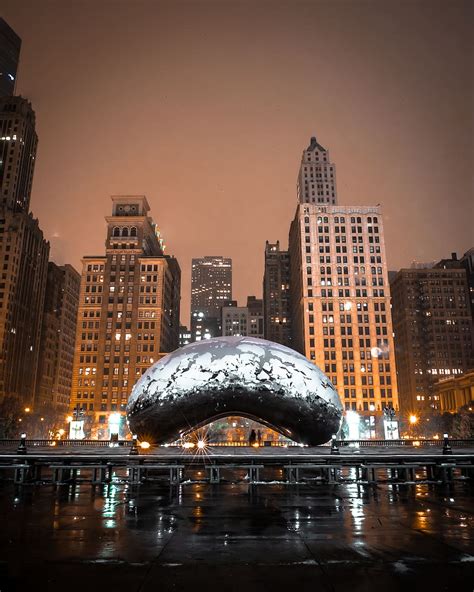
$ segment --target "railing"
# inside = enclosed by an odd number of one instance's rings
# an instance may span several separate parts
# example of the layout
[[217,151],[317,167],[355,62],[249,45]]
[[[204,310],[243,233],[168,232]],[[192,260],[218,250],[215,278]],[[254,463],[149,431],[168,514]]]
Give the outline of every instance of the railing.
[[[341,447],[443,447],[443,439],[405,439],[393,440],[371,439],[369,440],[336,440],[336,446]],[[132,446],[132,440],[120,440],[111,442],[110,440],[95,440],[91,439],[77,440],[63,439],[65,440],[43,439],[27,439],[25,443],[27,447],[104,447],[117,446],[127,448]],[[257,447],[301,447],[301,445],[292,441],[288,442],[282,441],[262,441]],[[245,441],[223,441],[221,442],[210,442],[209,445],[217,447],[250,447],[249,443]],[[474,439],[453,439],[449,438],[449,443],[451,447],[457,447],[474,448]],[[0,439],[0,448],[5,447],[16,447],[20,444],[20,439]],[[171,446],[176,446],[181,447],[179,444],[175,443]],[[322,446],[330,446],[330,442]]]
[[[398,447],[402,446],[407,447],[443,447],[443,439],[432,439],[409,439],[387,440],[382,439],[358,440],[337,440],[336,445],[340,447],[352,446],[367,447],[379,446],[388,447]],[[474,447],[474,439],[453,439],[449,438],[449,444],[453,447]]]
[[[66,439],[62,440],[52,439],[26,439],[25,442],[27,446],[38,447],[77,447],[75,446],[84,447],[110,447],[111,444],[126,447],[132,447],[132,440],[120,440],[112,442],[109,440],[94,440],[90,439],[78,440],[72,440]],[[0,439],[0,447],[6,447],[17,446],[21,440],[17,439]]]

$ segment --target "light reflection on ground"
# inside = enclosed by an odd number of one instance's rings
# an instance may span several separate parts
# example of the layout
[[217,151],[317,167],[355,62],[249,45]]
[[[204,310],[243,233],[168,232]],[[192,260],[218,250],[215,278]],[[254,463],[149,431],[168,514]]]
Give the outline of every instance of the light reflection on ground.
[[[202,584],[208,590],[289,590],[298,580],[300,589],[345,590],[398,590],[412,583],[424,590],[469,589],[474,567],[472,536],[474,524],[472,485],[463,481],[450,486],[385,484],[373,488],[355,483],[328,485],[315,482],[290,486],[280,483],[252,486],[245,482],[211,485],[203,481],[205,475],[196,471],[188,483],[172,487],[164,480],[155,480],[137,487],[117,481],[109,485],[93,487],[86,483],[55,488],[51,485],[14,487],[12,483],[0,483],[0,511],[3,518],[0,533],[0,591],[5,592],[34,589],[90,592],[107,588],[115,591],[182,590]],[[236,478],[246,477],[236,470]]]

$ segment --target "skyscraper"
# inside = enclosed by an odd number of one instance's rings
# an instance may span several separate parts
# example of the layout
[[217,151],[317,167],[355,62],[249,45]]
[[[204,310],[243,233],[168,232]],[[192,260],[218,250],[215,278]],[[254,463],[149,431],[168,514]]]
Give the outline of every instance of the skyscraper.
[[149,215],[149,206],[145,196],[112,196],[113,214],[107,217],[106,255],[84,257],[83,262],[74,363],[71,408],[82,409],[87,415],[86,427],[91,434],[105,438],[108,434],[108,423],[112,412],[122,415],[122,435],[126,404],[133,385],[151,364],[178,347],[179,338],[180,269],[176,259],[164,254],[163,241],[157,227]]
[[72,377],[80,283],[80,274],[70,265],[59,266],[49,261],[48,268],[40,349],[35,405],[37,411],[43,415],[52,415],[51,420],[61,417],[62,423],[69,407]]
[[37,141],[35,129],[35,115],[28,101],[20,97],[0,97],[0,259],[2,268],[0,282],[0,400],[12,399],[17,406],[33,406],[36,390],[37,372],[49,249],[49,244],[45,241],[37,220],[29,212],[29,206]]
[[45,241],[36,219],[26,212],[13,212],[4,206],[0,206],[0,257],[1,265],[0,296],[0,399],[13,397],[19,404],[32,407],[35,399],[36,383],[47,269],[49,250],[49,243]]
[[391,283],[393,303],[392,311],[395,340],[398,381],[401,408],[408,413],[440,410],[439,395],[435,393],[435,383],[441,379],[460,376],[473,367],[472,332],[472,321],[467,276],[464,268],[443,266],[426,269],[401,269]]
[[0,97],[0,204],[15,212],[28,212],[29,208],[33,178],[38,138],[35,129],[35,114],[29,102],[21,97],[8,97]]
[[291,323],[289,298],[290,294],[290,282],[289,253],[280,249],[280,242],[270,244],[267,240],[265,250],[263,293],[264,335],[266,339],[291,347],[292,338],[291,333]]
[[216,337],[220,334],[219,325],[220,327],[221,308],[232,299],[232,259],[219,256],[204,256],[206,257],[192,259],[191,298],[191,332],[193,341],[198,341],[204,338]]
[[335,164],[330,161],[329,151],[319,144],[315,137],[312,137],[309,145],[303,152],[297,183],[297,194],[299,203],[325,204],[329,204],[333,205],[337,203],[336,176],[336,169]]
[[21,39],[10,27],[3,18],[0,18],[0,97],[13,95],[16,81],[21,45]]
[[390,308],[390,296],[380,207],[321,206],[310,204],[300,204],[291,226],[289,247],[291,276],[290,282],[294,348],[304,354],[324,371],[336,387],[346,410],[354,410],[365,416],[367,430],[370,435],[375,435],[375,417],[381,415],[384,407],[398,408],[398,400]]

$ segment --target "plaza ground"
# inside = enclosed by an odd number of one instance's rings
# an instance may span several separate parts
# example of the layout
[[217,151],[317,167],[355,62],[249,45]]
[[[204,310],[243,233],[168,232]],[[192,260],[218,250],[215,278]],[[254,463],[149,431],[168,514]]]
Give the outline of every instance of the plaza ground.
[[205,474],[197,469],[189,474],[185,483],[172,487],[165,479],[154,479],[140,486],[132,486],[117,476],[111,484],[96,486],[86,483],[55,486],[51,484],[14,486],[11,481],[0,481],[0,549],[0,591],[5,592],[39,590],[143,592],[169,590],[286,590],[358,591],[441,590],[471,591],[474,579],[474,510],[472,482],[467,480],[446,484],[380,484],[376,486],[350,482],[333,485],[312,481],[298,485],[278,484],[248,485],[245,470],[235,470],[226,475],[227,481],[212,485],[204,480]]

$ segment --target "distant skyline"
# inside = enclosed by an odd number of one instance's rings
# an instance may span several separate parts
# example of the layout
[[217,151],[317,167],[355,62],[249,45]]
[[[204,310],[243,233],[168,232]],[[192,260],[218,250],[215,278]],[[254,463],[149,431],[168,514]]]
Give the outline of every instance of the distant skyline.
[[218,254],[233,259],[233,293],[241,305],[251,293],[261,298],[265,240],[287,246],[289,225],[296,210],[296,184],[301,155],[313,135],[329,152],[336,166],[338,201],[340,205],[383,205],[389,269],[411,266],[412,260],[430,261],[463,253],[474,245],[473,220],[472,3],[467,1],[439,1],[201,2],[45,1],[3,0],[1,15],[23,40],[17,92],[31,100],[36,116],[39,143],[31,207],[51,245],[55,263],[70,263],[80,270],[81,256],[104,254],[104,231],[112,194],[146,194],[152,214],[164,236],[168,253],[177,257],[182,269],[182,322],[189,323],[191,258]]

